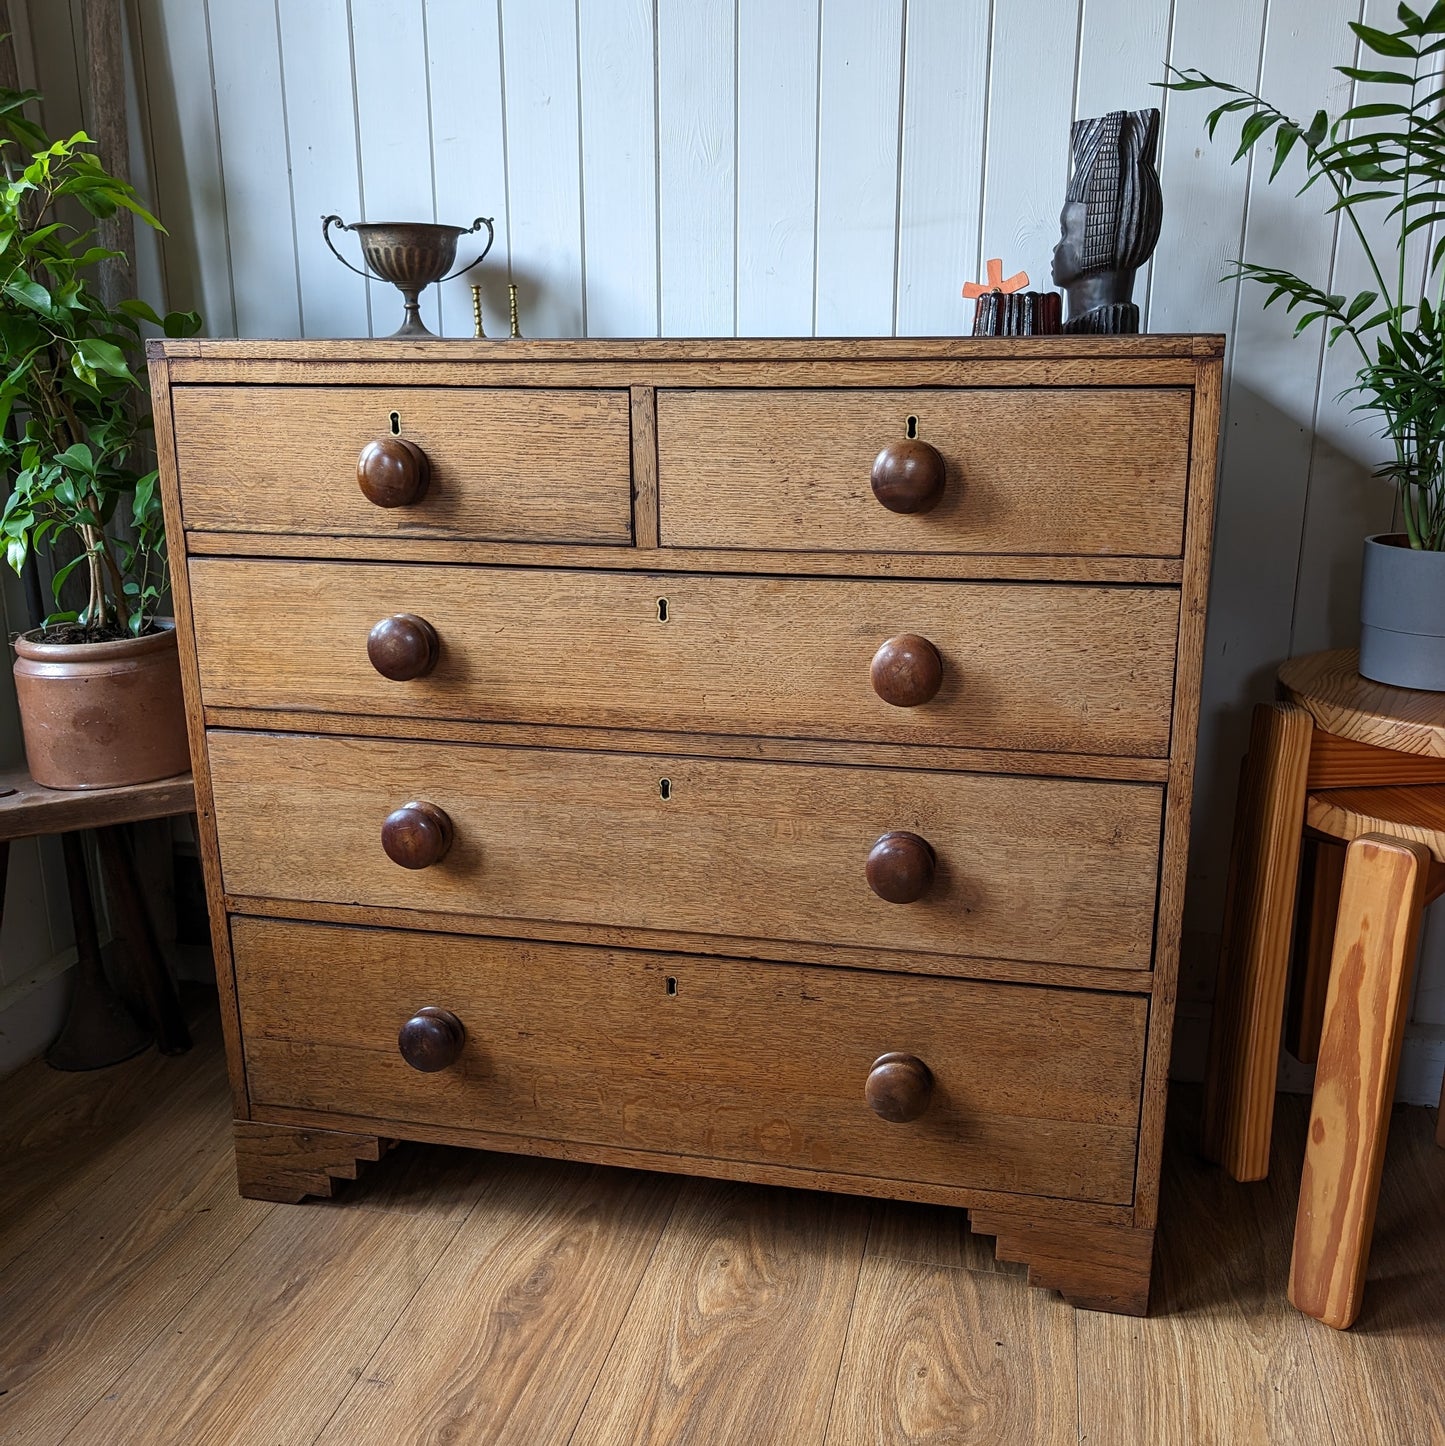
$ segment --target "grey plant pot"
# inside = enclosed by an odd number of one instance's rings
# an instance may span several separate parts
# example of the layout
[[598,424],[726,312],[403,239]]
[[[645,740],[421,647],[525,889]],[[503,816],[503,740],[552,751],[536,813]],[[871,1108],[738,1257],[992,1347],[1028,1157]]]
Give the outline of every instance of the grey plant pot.
[[1361,626],[1359,672],[1368,679],[1400,687],[1445,693],[1445,552],[1411,549],[1403,534],[1383,534],[1365,539],[1361,594]]

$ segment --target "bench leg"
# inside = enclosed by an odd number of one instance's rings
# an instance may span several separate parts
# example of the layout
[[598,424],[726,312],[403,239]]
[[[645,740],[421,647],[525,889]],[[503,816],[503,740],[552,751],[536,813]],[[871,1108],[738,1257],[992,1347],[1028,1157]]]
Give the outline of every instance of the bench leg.
[[1412,841],[1372,833],[1353,841],[1347,850],[1299,1202],[1288,1292],[1290,1301],[1303,1312],[1341,1330],[1353,1323],[1360,1310],[1430,862],[1428,850]]
[[1301,876],[1301,901],[1297,919],[1293,967],[1294,984],[1288,1007],[1285,1037],[1286,1048],[1299,1062],[1311,1064],[1317,1061],[1346,849],[1345,843],[1323,838],[1307,842]]
[[1312,720],[1306,710],[1292,703],[1256,706],[1236,812],[1219,972],[1210,1040],[1203,1123],[1202,1151],[1240,1181],[1263,1179],[1267,1175],[1279,1054],[1297,889]]

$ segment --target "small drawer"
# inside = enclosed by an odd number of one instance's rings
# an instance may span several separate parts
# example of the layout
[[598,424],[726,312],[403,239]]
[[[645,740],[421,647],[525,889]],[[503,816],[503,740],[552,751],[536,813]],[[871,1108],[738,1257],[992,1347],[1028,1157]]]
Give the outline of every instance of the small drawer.
[[230,895],[430,911],[1108,968],[1147,969],[1151,960],[1162,799],[1158,786],[912,770],[723,760],[212,730],[209,745],[223,884]]
[[[1158,757],[1168,752],[1179,593],[1168,588],[700,576],[513,568],[200,559],[191,562],[190,576],[203,699],[206,705],[416,717]],[[401,680],[378,673],[367,642],[376,624],[395,617],[422,619],[437,640],[409,648]]]
[[[394,536],[627,545],[631,542],[630,409],[626,390],[295,386],[180,386],[172,394],[184,523],[188,529],[344,536]],[[358,483],[358,459],[373,442],[374,491],[387,505],[367,499]],[[411,496],[423,473],[425,490]]]
[[[679,547],[966,554],[1177,557],[1181,554],[1192,401],[1188,389],[1021,389],[812,390],[661,390],[656,394],[661,545]],[[927,509],[899,513],[880,502],[871,483],[876,459],[889,447],[894,467],[908,470],[880,483],[895,505]],[[915,439],[912,461],[897,449]]]
[[[1132,996],[721,959],[236,918],[231,933],[252,1104],[474,1130],[543,1154],[545,1140],[851,1174],[865,1181],[911,1181],[1120,1204],[1132,1200],[1147,1004]],[[398,1032],[422,1007],[449,1012],[431,1028],[430,1073],[409,1066],[398,1049]],[[900,1119],[884,1119],[869,1106],[871,1099]]]

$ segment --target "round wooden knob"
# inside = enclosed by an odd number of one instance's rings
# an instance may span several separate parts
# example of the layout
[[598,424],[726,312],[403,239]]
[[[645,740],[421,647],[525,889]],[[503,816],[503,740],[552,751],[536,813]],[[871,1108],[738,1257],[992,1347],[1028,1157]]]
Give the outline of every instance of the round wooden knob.
[[865,871],[869,887],[880,899],[897,904],[912,903],[923,897],[931,887],[935,871],[936,859],[932,847],[921,837],[908,831],[892,831],[880,837],[868,854]]
[[460,1055],[465,1041],[465,1027],[456,1015],[442,1008],[427,1006],[418,1010],[401,1028],[398,1035],[398,1047],[405,1062],[415,1070],[428,1073],[441,1071],[454,1063]]
[[402,613],[381,620],[371,628],[367,642],[367,654],[372,665],[379,674],[391,680],[406,681],[426,675],[435,667],[439,654],[439,638],[431,624],[417,615]]
[[919,1118],[928,1108],[933,1090],[933,1076],[927,1065],[913,1055],[893,1052],[882,1055],[873,1064],[867,1077],[864,1094],[869,1107],[884,1120],[896,1123],[905,1123]]
[[918,634],[904,634],[889,639],[875,653],[871,666],[871,683],[878,696],[891,705],[899,707],[914,707],[928,702],[939,692],[943,674],[942,658],[932,643]]
[[446,856],[453,840],[453,826],[447,814],[435,805],[421,800],[410,802],[389,814],[383,823],[381,833],[383,849],[393,862],[407,869],[422,869],[438,863]]
[[422,498],[428,486],[430,469],[426,454],[414,442],[398,437],[388,436],[371,441],[361,450],[357,465],[357,479],[360,489],[369,501],[380,507],[391,508],[414,504]]
[[944,459],[937,449],[921,439],[906,439],[890,443],[881,450],[872,466],[871,483],[875,497],[887,510],[904,514],[922,513],[931,510],[941,498],[945,489],[947,469]]

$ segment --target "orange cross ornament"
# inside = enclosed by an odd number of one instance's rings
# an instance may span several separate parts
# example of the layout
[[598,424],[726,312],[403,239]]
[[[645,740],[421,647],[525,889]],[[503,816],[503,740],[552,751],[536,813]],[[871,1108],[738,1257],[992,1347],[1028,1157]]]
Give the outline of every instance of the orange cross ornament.
[[995,258],[987,261],[987,283],[970,282],[963,285],[962,294],[965,299],[974,299],[990,292],[997,292],[1007,294],[1021,290],[1029,285],[1029,278],[1026,272],[1021,271],[1004,281],[1002,274],[1002,258]]

